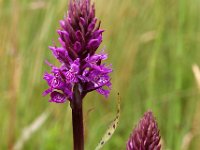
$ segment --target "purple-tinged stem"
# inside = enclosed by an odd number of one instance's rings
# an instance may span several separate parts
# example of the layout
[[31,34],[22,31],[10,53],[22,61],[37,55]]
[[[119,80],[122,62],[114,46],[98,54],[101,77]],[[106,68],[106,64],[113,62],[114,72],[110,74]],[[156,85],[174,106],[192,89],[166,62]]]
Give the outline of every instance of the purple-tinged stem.
[[78,85],[77,83],[74,87],[73,92],[73,96],[72,100],[70,104],[72,109],[72,118],[73,132],[73,136],[74,150],[84,150],[84,135],[83,118],[82,101],[81,95],[79,89],[78,90]]

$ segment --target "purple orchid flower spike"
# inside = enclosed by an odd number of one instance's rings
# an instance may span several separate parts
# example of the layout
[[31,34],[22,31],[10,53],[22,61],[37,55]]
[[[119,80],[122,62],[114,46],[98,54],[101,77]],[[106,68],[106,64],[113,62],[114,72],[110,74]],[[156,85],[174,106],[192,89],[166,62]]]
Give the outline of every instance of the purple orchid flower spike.
[[159,150],[161,149],[160,140],[159,130],[156,122],[151,111],[147,112],[146,112],[143,117],[140,121],[136,128],[134,130],[127,143],[126,148],[128,150]]
[[[100,29],[100,21],[98,24],[95,15],[95,10],[94,5],[95,4],[91,5],[90,0],[79,0],[81,1],[70,0],[68,12],[67,17],[60,21],[61,29],[57,30],[59,37],[58,39],[61,45],[60,48],[55,45],[49,47],[56,59],[60,60],[61,67],[56,67],[51,64],[52,70],[51,74],[45,73],[44,78],[47,82],[50,88],[44,92],[44,96],[45,95],[50,93],[51,98],[50,102],[61,103],[72,100],[73,90],[74,85],[78,83],[79,90],[82,98],[89,92],[95,90],[106,97],[108,96],[111,88],[111,84],[109,75],[112,71],[111,67],[101,64],[103,60],[107,59],[107,54],[104,53],[96,54],[95,53],[102,41],[102,34],[104,30]],[[62,97],[62,100],[59,99]]]
[[88,93],[95,90],[106,97],[109,95],[111,88],[110,76],[109,75],[112,71],[111,67],[106,65],[101,62],[107,58],[107,54],[103,52],[99,54],[95,53],[100,45],[102,41],[102,34],[105,30],[100,29],[100,24],[95,16],[95,9],[94,4],[91,4],[90,0],[70,0],[67,15],[64,19],[59,22],[61,27],[57,32],[59,36],[58,40],[61,46],[56,46],[56,43],[49,47],[55,57],[61,64],[58,68],[50,63],[46,63],[52,68],[51,73],[44,73],[44,80],[46,80],[49,87],[48,89],[44,91],[43,95],[50,94],[50,98],[49,102],[60,103],[64,103],[68,100],[72,109],[73,128],[74,140],[74,149],[79,150],[83,150],[83,127],[82,104],[82,100],[85,96]]

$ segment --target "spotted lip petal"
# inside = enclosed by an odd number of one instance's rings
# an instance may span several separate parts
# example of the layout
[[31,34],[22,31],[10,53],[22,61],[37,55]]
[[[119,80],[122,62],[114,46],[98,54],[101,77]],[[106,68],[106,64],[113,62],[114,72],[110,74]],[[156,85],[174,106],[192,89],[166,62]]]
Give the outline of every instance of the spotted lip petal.
[[[81,88],[82,96],[86,95],[88,91],[89,92],[95,90],[106,97],[108,96],[111,88],[111,84],[109,75],[112,71],[112,69],[104,64],[102,64],[102,61],[107,59],[107,54],[104,53],[96,54],[95,53],[102,41],[102,34],[105,30],[100,29],[100,23],[95,16],[95,11],[94,4],[91,4],[90,0],[70,0],[69,4],[68,13],[66,17],[62,20],[60,22],[61,29],[57,30],[59,36],[58,40],[62,46],[58,47],[54,44],[49,47],[56,59],[58,59],[61,64],[61,67],[56,67],[48,63],[48,64],[52,69],[51,73],[44,73],[44,79],[46,80],[49,87],[43,94],[46,95],[50,93],[51,100],[49,101],[59,103],[65,102],[64,98],[65,99],[71,100],[72,96],[73,86],[78,83]],[[57,92],[58,89],[61,93]]]
[[54,91],[51,93],[51,100],[50,98],[49,102],[62,103],[66,102],[66,96],[64,94]]

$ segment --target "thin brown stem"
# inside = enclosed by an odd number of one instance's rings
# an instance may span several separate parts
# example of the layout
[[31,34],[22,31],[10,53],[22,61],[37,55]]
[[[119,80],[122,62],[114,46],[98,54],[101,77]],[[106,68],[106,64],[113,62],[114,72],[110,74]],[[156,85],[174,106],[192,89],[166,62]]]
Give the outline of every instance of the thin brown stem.
[[71,103],[72,113],[72,117],[73,133],[74,149],[75,150],[84,150],[84,135],[83,118],[82,101],[81,95],[79,89],[78,90],[78,85],[77,83],[74,87],[73,93],[73,97],[71,102],[70,105]]

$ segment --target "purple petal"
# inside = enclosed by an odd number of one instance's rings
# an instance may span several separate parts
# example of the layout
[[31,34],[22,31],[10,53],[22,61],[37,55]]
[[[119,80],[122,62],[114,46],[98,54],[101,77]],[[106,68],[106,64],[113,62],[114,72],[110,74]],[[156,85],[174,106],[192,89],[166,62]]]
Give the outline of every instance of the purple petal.
[[56,49],[56,47],[54,46],[49,46],[48,48],[53,51],[57,50]]
[[90,57],[91,56],[86,57],[85,61],[89,63],[96,63],[100,60],[106,60],[108,56],[106,56],[108,55],[103,53],[101,54],[95,54]]
[[96,31],[92,34],[93,38],[98,38],[98,37],[103,35],[101,34],[105,31],[103,30],[98,30]]
[[80,51],[82,48],[81,43],[77,41],[76,41],[74,45],[74,49],[76,52],[80,52]]
[[80,17],[80,21],[83,26],[87,25],[86,24],[86,22],[84,18],[82,17]]
[[50,98],[49,102],[59,103],[63,103],[66,102],[66,96],[65,95],[60,93],[56,91],[52,92],[50,96],[51,96],[51,100]]
[[91,62],[90,67],[96,71],[96,74],[107,74],[112,72],[112,69],[104,66],[105,65],[100,65],[92,64]]
[[80,63],[80,59],[78,57],[71,65],[71,69],[70,70],[76,74],[79,72]]
[[58,33],[64,42],[69,41],[71,41],[69,37],[69,33],[67,31],[63,30],[57,30]]
[[61,37],[59,37],[58,40],[63,47],[66,47],[66,43],[63,41]]
[[76,31],[76,37],[78,41],[83,41],[84,39],[82,34],[80,30]]
[[103,95],[107,98],[109,95],[110,91],[108,90],[102,89],[104,88],[100,88],[96,90],[98,92]]
[[42,95],[45,96],[53,91],[52,90],[50,87],[49,89],[45,90]]
[[52,74],[46,73],[45,72],[43,79],[47,81],[48,85],[51,85],[51,82],[54,77]]
[[49,46],[49,48],[53,53],[53,54],[55,57],[56,58],[61,62],[63,62],[67,64],[69,64],[70,61],[71,63],[71,59],[68,55],[68,54],[67,50],[63,47],[55,47]]
[[99,46],[101,42],[99,39],[93,39],[89,41],[88,46],[87,44],[88,49],[97,49]]
[[64,30],[65,28],[65,21],[64,20],[60,20],[60,25]]
[[75,72],[68,71],[66,72],[65,73],[66,83],[73,83],[77,82],[77,79],[74,73]]
[[53,73],[55,77],[60,77],[60,69],[54,66],[54,68],[53,66],[51,72]]
[[94,19],[93,20],[89,25],[88,28],[88,32],[90,32],[94,29],[97,19],[96,18]]
[[61,80],[60,78],[56,77],[55,76],[51,82],[51,86],[52,88],[62,90],[64,88],[64,84]]

